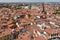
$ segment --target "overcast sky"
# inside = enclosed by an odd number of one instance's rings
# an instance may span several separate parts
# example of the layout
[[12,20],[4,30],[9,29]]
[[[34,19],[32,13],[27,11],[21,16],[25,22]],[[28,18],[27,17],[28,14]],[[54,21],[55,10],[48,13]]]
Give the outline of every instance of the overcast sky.
[[60,2],[60,0],[0,0],[0,2]]

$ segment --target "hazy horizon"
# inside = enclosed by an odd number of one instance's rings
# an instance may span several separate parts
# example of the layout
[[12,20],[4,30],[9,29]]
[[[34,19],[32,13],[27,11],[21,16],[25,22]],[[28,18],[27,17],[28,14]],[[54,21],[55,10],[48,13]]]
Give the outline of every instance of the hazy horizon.
[[5,3],[16,2],[60,2],[60,0],[0,0],[0,3]]

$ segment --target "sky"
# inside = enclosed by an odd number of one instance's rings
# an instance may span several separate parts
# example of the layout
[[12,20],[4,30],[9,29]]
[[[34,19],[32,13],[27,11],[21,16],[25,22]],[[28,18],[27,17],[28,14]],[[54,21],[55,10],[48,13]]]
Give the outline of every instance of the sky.
[[0,2],[60,2],[60,0],[0,0]]

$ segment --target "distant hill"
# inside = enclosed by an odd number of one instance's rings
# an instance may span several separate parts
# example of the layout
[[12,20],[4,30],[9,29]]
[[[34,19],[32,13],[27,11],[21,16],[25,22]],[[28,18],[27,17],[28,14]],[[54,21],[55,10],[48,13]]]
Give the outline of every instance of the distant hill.
[[4,3],[0,2],[0,4],[11,4],[9,3],[16,4],[23,4],[21,3],[30,4],[39,4],[43,3],[48,4],[60,4],[60,2],[2,2]]

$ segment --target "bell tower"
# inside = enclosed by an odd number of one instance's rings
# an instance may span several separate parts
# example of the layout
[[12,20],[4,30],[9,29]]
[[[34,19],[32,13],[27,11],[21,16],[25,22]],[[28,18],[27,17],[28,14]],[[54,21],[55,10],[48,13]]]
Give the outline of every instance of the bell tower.
[[45,15],[46,13],[44,3],[42,3],[43,11],[42,11]]

